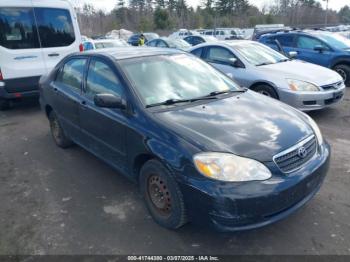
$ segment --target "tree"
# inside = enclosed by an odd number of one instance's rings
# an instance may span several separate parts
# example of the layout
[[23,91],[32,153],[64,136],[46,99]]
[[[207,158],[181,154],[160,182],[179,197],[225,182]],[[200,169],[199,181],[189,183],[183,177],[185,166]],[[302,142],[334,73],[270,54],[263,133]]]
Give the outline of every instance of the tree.
[[339,11],[338,15],[341,23],[346,23],[346,24],[350,23],[350,7],[347,5],[345,6],[339,10]]
[[159,7],[157,7],[154,13],[154,22],[156,29],[162,29],[160,30],[169,29],[170,27],[170,19],[168,11]]

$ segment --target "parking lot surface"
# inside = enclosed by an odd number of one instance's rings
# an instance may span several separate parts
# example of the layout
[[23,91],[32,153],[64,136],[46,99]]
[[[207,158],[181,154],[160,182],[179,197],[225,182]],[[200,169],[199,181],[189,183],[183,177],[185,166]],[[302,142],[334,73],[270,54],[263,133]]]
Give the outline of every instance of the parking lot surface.
[[100,160],[78,146],[64,150],[57,147],[52,140],[47,119],[36,102],[25,102],[8,111],[0,112],[0,254],[187,254],[350,254],[350,92],[349,87],[345,99],[340,105],[310,114],[318,123],[325,137],[331,145],[333,153],[330,170],[323,186],[315,198],[302,209],[286,219],[270,226],[252,231],[233,233],[219,233],[189,224],[176,231],[170,231],[159,226],[152,220],[144,206],[137,187]]

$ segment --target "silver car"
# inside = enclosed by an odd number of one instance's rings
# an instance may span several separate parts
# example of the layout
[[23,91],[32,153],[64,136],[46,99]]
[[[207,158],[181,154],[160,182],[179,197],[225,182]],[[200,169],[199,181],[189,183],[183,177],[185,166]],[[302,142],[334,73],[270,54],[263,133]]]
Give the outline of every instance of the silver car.
[[211,64],[218,69],[234,79],[242,86],[249,88],[264,95],[278,99],[294,107],[304,111],[316,110],[340,102],[344,96],[345,86],[341,76],[337,73],[329,69],[316,65],[298,60],[293,60],[281,54],[266,46],[256,42],[244,40],[236,40],[213,43],[205,43],[194,47],[189,50],[191,53],[203,59]]

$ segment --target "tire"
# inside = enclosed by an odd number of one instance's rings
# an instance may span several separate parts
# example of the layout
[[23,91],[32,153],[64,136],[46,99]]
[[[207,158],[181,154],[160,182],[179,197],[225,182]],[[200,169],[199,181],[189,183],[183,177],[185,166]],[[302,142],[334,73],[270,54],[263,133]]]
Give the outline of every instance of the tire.
[[268,85],[259,85],[255,87],[254,86],[253,91],[254,91],[263,95],[276,99],[278,99],[278,96],[276,92],[273,87],[272,87]]
[[155,221],[162,226],[169,229],[176,229],[184,225],[187,221],[185,206],[182,194],[177,183],[168,170],[160,161],[152,159],[146,162],[140,171],[139,184],[141,193],[145,201],[146,207]]
[[340,74],[343,78],[346,86],[350,86],[350,66],[343,64],[338,64],[340,65],[336,65],[333,69],[335,71]]
[[1,111],[10,109],[10,101],[5,99],[0,99],[0,109]]
[[49,115],[49,119],[51,132],[54,142],[55,140],[56,145],[62,148],[67,148],[73,145],[73,143],[65,134],[63,129],[62,128],[54,111],[51,111]]

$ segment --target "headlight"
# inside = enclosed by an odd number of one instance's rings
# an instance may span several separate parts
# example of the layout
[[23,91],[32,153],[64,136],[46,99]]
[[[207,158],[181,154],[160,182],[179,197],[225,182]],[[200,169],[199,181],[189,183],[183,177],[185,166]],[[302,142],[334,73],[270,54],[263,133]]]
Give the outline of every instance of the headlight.
[[308,120],[308,121],[312,128],[317,138],[319,145],[322,145],[323,143],[323,137],[321,132],[316,122],[308,115],[304,113]]
[[311,83],[299,80],[291,79],[286,79],[288,83],[289,88],[294,91],[320,91],[320,89],[315,85]]
[[269,179],[271,175],[270,171],[268,170],[266,166],[259,162],[248,158],[240,157],[232,154],[224,153],[206,152],[208,153],[201,153],[197,154],[193,157],[194,163],[198,171],[205,176],[213,179],[225,181],[229,181],[240,182],[244,181],[265,180]]

